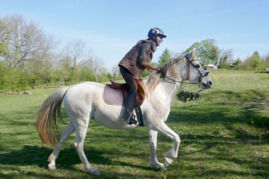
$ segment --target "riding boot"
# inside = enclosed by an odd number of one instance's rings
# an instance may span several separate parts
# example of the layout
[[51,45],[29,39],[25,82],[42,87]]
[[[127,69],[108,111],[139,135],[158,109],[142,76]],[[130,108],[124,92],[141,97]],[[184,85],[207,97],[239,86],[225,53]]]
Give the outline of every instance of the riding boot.
[[125,100],[125,111],[123,115],[123,118],[126,122],[127,120],[127,123],[131,125],[131,124],[135,124],[137,123],[137,119],[136,121],[135,117],[132,112],[133,112],[133,108],[136,100],[136,93],[133,91],[129,91],[126,99]]

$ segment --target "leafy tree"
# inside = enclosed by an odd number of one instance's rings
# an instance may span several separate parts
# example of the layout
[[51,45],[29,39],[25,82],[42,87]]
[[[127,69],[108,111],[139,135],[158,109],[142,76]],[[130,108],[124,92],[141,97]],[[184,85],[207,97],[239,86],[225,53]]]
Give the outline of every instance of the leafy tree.
[[[6,53],[7,53],[8,47],[7,49],[7,44],[3,42],[1,43],[0,41],[0,57]],[[1,58],[0,60],[1,62]]]
[[241,59],[240,58],[236,58],[238,59],[233,63],[232,62],[233,69],[237,70],[241,68],[240,67],[242,63]]
[[114,66],[112,68],[112,79],[115,80],[122,80],[123,78],[121,74],[120,75],[120,71],[118,65]]
[[0,88],[1,92],[3,90],[5,90],[9,88],[9,84],[8,86],[9,81],[7,77],[9,70],[9,69],[6,63],[2,62],[0,62]]
[[217,62],[219,54],[219,50],[217,46],[216,45],[216,40],[212,39],[205,39],[207,40],[203,40],[200,42],[196,42],[189,48],[184,52],[190,52],[193,48],[197,48],[197,56],[203,65],[212,64],[217,64]]
[[167,49],[165,49],[163,53],[160,57],[160,61],[159,59],[158,64],[160,66],[162,66],[167,63],[171,60],[171,56],[169,50]]
[[216,64],[219,68],[223,68],[230,69],[232,65],[233,61],[232,49],[228,50],[220,50],[219,59],[218,57],[217,64]]
[[266,67],[269,67],[269,56],[268,54],[265,58]]
[[109,78],[110,80],[112,76],[110,76],[112,75],[108,73],[105,68],[101,68],[99,71],[99,74],[97,76],[98,82],[108,82],[109,80]]
[[2,19],[1,39],[0,42],[7,44],[8,50],[2,57],[10,66],[15,67],[22,67],[26,61],[39,59],[40,60],[48,59],[51,55],[53,47],[53,40],[45,35],[34,23],[29,23],[22,18],[22,16],[16,15],[11,16],[7,16]]
[[95,78],[94,72],[93,74],[92,70],[85,66],[82,66],[79,74],[80,78],[79,81],[93,81],[97,80]]
[[45,34],[34,23],[25,21],[20,15],[13,15],[0,18],[0,92],[10,90],[14,91],[19,90],[25,90],[29,88],[35,88],[46,85],[63,85],[76,83],[82,81],[97,81],[102,82],[114,77],[104,69],[102,61],[96,57],[88,55],[91,53],[85,53],[85,43],[79,40],[68,44],[64,49],[62,53],[57,53],[53,52],[54,41]]
[[258,72],[263,71],[263,70],[266,66],[266,65],[265,61],[261,59],[259,53],[256,51],[255,51],[252,56],[246,59],[242,66],[242,69],[247,70],[254,70]]

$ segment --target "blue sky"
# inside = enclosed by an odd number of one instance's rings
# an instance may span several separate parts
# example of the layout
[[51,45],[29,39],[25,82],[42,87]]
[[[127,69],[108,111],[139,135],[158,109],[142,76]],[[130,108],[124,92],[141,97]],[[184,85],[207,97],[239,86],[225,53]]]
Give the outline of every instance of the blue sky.
[[174,53],[180,53],[196,42],[210,38],[216,39],[218,48],[227,50],[232,49],[235,60],[238,56],[243,60],[257,50],[261,56],[269,55],[269,22],[268,24],[269,13],[268,9],[269,5],[269,0],[166,0],[137,0],[133,1],[129,0],[25,0],[0,0],[0,17],[15,14],[22,15],[25,20],[33,21],[36,24],[47,34],[51,35],[57,41],[63,45],[69,42],[81,40],[87,44],[87,49],[103,61],[106,68],[110,70],[113,65],[114,67],[130,48],[139,40],[147,38],[148,30],[152,27],[159,27],[164,30],[168,37],[157,50],[154,56],[153,61],[157,62],[165,47]]

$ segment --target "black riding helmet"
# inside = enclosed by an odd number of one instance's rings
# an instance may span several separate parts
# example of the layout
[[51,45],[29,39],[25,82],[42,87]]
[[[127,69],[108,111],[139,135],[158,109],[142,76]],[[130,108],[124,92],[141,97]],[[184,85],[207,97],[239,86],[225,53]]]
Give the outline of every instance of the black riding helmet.
[[165,38],[167,37],[164,33],[160,28],[151,28],[149,32],[148,33],[148,38],[151,39],[155,39],[155,37],[160,36],[158,37]]

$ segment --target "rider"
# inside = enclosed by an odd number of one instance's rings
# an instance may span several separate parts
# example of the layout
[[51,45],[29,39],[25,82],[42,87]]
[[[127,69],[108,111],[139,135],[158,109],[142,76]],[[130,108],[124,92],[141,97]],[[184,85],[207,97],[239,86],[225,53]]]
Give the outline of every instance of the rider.
[[150,61],[152,60],[153,54],[155,51],[157,46],[161,44],[163,40],[162,39],[167,37],[164,33],[160,28],[152,28],[148,33],[148,39],[146,40],[142,40],[138,41],[136,45],[130,49],[128,53],[122,59],[119,64],[119,68],[121,73],[129,88],[129,92],[128,93],[127,98],[125,101],[125,112],[122,118],[128,122],[128,124],[136,124],[136,122],[135,118],[132,113],[133,108],[136,100],[136,94],[138,87],[135,81],[139,76],[145,69],[159,71],[161,67],[158,67],[150,65]]

